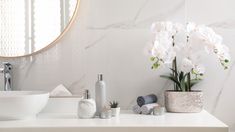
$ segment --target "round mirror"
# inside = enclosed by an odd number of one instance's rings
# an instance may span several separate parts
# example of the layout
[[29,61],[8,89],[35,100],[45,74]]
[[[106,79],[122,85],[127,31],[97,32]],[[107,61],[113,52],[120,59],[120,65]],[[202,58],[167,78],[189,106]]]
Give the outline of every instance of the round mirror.
[[11,57],[26,56],[34,54],[39,52],[53,44],[65,33],[70,26],[76,15],[79,3],[79,0],[0,0],[0,57]]

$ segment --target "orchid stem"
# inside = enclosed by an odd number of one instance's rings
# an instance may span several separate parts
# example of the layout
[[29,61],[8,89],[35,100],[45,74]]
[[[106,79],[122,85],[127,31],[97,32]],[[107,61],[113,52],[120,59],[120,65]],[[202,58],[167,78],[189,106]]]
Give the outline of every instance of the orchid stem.
[[[177,71],[178,73],[177,68],[177,63],[176,56],[173,61],[172,66],[173,72],[172,70],[174,78],[177,80],[178,80],[178,75]],[[174,91],[178,91],[179,89],[176,83],[174,83]],[[173,47],[175,44],[174,40],[174,36],[172,36],[172,43]]]
[[[178,79],[177,66],[177,60],[175,56],[174,62],[172,63],[174,63],[175,77],[178,81]],[[179,89],[177,85],[175,83],[176,87],[177,92]]]
[[187,76],[188,87],[188,91],[191,91],[191,78],[190,71]]

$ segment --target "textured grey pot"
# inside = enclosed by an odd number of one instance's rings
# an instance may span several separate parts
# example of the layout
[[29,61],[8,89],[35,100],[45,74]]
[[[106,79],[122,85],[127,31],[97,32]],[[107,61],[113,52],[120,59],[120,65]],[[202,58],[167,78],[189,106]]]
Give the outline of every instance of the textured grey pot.
[[203,93],[200,91],[183,92],[171,91],[165,91],[165,106],[167,111],[169,112],[186,113],[194,113],[201,112],[203,108]]

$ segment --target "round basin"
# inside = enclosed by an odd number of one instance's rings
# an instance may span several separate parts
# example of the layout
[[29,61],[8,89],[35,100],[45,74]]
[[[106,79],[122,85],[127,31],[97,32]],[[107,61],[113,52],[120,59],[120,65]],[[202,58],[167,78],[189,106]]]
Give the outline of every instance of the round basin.
[[0,91],[0,120],[13,120],[24,119],[33,118],[44,108],[48,101],[49,95],[49,93],[48,92],[38,91]]

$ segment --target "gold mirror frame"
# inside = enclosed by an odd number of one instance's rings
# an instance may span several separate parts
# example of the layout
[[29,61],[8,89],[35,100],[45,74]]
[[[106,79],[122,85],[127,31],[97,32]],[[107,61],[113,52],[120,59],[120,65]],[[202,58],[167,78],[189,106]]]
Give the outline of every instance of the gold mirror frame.
[[18,56],[0,56],[0,58],[7,59],[7,58],[11,59],[12,57],[12,59],[16,58],[25,57],[29,57],[43,52],[54,46],[64,35],[70,28],[77,17],[77,15],[80,3],[80,0],[77,0],[77,3],[73,14],[71,19],[61,34],[54,40],[49,44],[43,48],[39,50],[29,54]]

